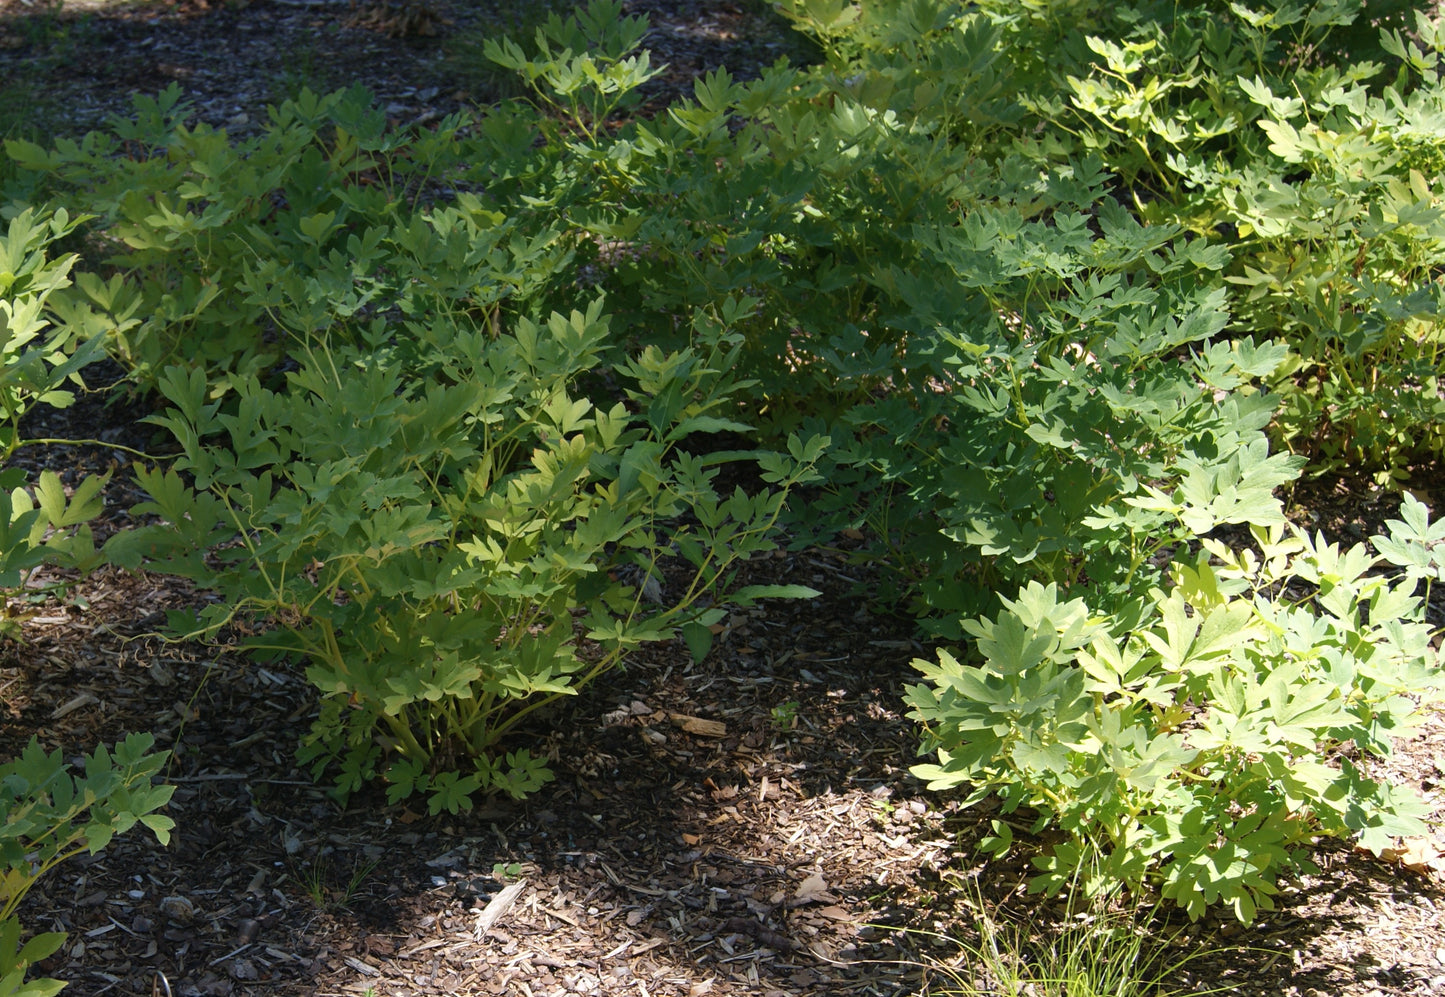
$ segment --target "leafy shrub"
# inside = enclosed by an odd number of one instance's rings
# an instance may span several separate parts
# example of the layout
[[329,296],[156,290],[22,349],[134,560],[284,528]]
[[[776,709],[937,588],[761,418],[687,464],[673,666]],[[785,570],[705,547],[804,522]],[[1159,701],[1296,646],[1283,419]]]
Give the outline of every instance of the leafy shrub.
[[153,780],[165,763],[167,753],[149,754],[155,740],[148,734],[132,734],[109,750],[100,745],[85,761],[83,777],[71,776],[59,750],[47,754],[33,738],[19,758],[0,766],[0,955],[0,994],[17,997],[50,997],[66,985],[56,980],[24,980],[28,967],[54,953],[64,943],[64,933],[42,933],[19,945],[20,926],[15,911],[34,883],[65,859],[85,852],[95,854],[138,823],[149,829],[161,844],[168,844],[174,820],[156,812],[168,803],[175,787],[153,785]]
[[1238,288],[1241,326],[1286,334],[1299,356],[1277,381],[1284,403],[1277,422],[1278,435],[1322,473],[1348,468],[1371,469],[1382,483],[1404,481],[1409,464],[1445,453],[1445,404],[1440,380],[1445,292],[1436,278],[1445,257],[1445,213],[1440,206],[1439,174],[1443,163],[1437,120],[1445,108],[1440,72],[1445,30],[1419,15],[1415,39],[1386,34],[1383,46],[1397,61],[1395,78],[1377,95],[1378,81],[1389,78],[1379,64],[1352,67],[1333,87],[1300,97],[1277,81],[1240,83],[1263,112],[1257,124],[1269,141],[1267,154],[1239,171],[1215,170],[1199,185],[1226,206],[1223,213],[1248,249],[1247,265],[1230,278]]
[[[1196,919],[1210,903],[1226,902],[1243,922],[1271,907],[1278,874],[1313,869],[1305,849],[1318,836],[1351,837],[1378,854],[1395,836],[1423,833],[1423,805],[1407,789],[1368,777],[1365,760],[1385,756],[1418,714],[1417,699],[1439,698],[1442,682],[1417,586],[1445,571],[1434,548],[1442,532],[1408,496],[1401,521],[1391,521],[1389,535],[1347,550],[1279,524],[1251,529],[1258,550],[1235,550],[1208,538],[1199,557],[1176,560],[1170,589],[1154,588],[1142,613],[1133,618],[1094,613],[1083,598],[1061,601],[1057,586],[1032,583],[994,619],[972,619],[963,626],[976,640],[977,664],[943,651],[936,662],[916,661],[928,683],[908,687],[911,716],[927,725],[923,751],[938,753],[938,761],[913,768],[934,790],[968,784],[970,805],[996,793],[1006,813],[1022,811],[1031,831],[1057,830],[1064,838],[1035,859],[1034,889],[1056,892],[1098,854],[1102,863],[1086,875],[1088,891],[1154,885]],[[1010,823],[998,820],[985,848],[1002,853],[1013,843]],[[1407,568],[1391,577],[1377,570],[1390,565]],[[1189,515],[1187,496],[1177,510]]]
[[931,278],[906,291],[919,312],[936,315],[933,377],[928,385],[855,406],[843,415],[828,480],[842,515],[858,515],[851,496],[860,488],[887,486],[866,519],[875,534],[889,537],[914,577],[915,608],[948,633],[948,616],[992,609],[996,595],[1031,580],[1088,588],[1101,607],[1122,608],[1151,576],[1161,554],[1192,538],[1202,522],[1172,517],[1149,497],[1183,487],[1212,512],[1209,524],[1257,522],[1270,511],[1270,490],[1294,477],[1302,461],[1267,453],[1263,432],[1273,410],[1273,398],[1244,389],[1285,361],[1286,350],[1273,344],[1214,341],[1227,321],[1221,290],[1210,286],[1227,257],[1164,226],[1141,227],[1121,210],[1099,210],[1102,238],[1090,236],[1082,217],[1060,206],[1047,221],[1025,222],[1015,209],[980,204],[961,216],[959,225],[932,237]]
[[1439,24],[1407,5],[1277,0],[1262,4],[1048,4],[1023,12],[1004,4],[980,4],[1017,54],[1018,103],[1028,112],[1016,150],[1047,164],[1095,154],[1118,179],[1114,197],[1133,204],[1142,221],[1179,223],[1200,237],[1228,245],[1235,259],[1228,275],[1237,332],[1285,338],[1296,356],[1272,377],[1283,404],[1273,430],[1275,440],[1310,458],[1313,474],[1360,469],[1398,487],[1411,465],[1442,452],[1438,328],[1444,298],[1435,277],[1442,260],[1438,177],[1442,34]]
[[[538,126],[547,154],[558,162],[547,197],[576,220],[578,262],[600,270],[611,308],[655,343],[679,342],[677,316],[733,294],[755,296],[759,307],[742,319],[738,370],[753,384],[743,396],[767,435],[797,429],[847,439],[828,458],[824,499],[806,507],[814,534],[867,521],[904,562],[904,594],[920,613],[942,619],[988,605],[994,591],[1033,577],[1094,584],[1114,594],[1161,549],[1180,541],[1164,518],[1137,507],[1126,524],[1113,511],[1148,482],[1163,487],[1186,474],[1178,460],[1203,453],[1223,462],[1260,434],[1272,407],[1264,395],[1216,397],[1275,371],[1286,352],[1269,345],[1209,346],[1227,325],[1221,279],[1229,253],[1194,240],[1181,225],[1143,225],[1108,200],[1109,177],[1088,159],[1039,170],[1023,158],[983,159],[1021,117],[1000,27],[953,4],[788,5],[786,9],[820,36],[830,64],[807,74],[780,65],[745,85],[718,71],[697,82],[694,97],[652,120],[601,127],[645,65],[628,54],[640,31],[602,31],[605,72],[572,55],[594,16],[539,32],[533,48],[499,42],[489,53],[524,74],[549,112],[572,122],[567,133]],[[1268,489],[1282,480],[1273,458],[1248,487]],[[505,178],[488,189],[505,201],[528,199]],[[1214,350],[1196,363],[1175,363],[1184,348]]]
[[[788,0],[782,12],[816,39],[823,62],[806,70],[779,64],[747,84],[715,71],[654,119],[635,114],[655,69],[640,45],[646,25],[597,0],[568,18],[544,17],[529,38],[483,45],[490,62],[517,74],[530,96],[414,134],[388,131],[363,94],[303,95],[275,110],[269,131],[236,147],[222,133],[185,127],[177,91],[138,103],[138,119],[54,149],[9,142],[11,198],[94,197],[95,239],[116,272],[55,295],[52,308],[75,333],[118,324],[114,352],[174,407],[155,419],[181,446],[174,468],[139,470],[160,524],[111,541],[112,557],[190,576],[221,597],[192,629],[249,628],[257,651],[304,656],[326,703],[303,755],[347,793],[380,774],[396,799],[424,791],[433,810],[462,808],[474,791],[527,792],[545,778],[542,762],[510,741],[523,717],[613,668],[630,646],[679,632],[702,654],[735,565],[773,543],[772,526],[787,514],[799,545],[864,525],[898,576],[896,596],[938,633],[977,638],[983,664],[941,663],[910,694],[943,756],[935,782],[972,782],[1102,847],[1101,882],[1157,883],[1193,913],[1223,897],[1247,920],[1315,834],[1378,836],[1408,823],[1408,806],[1352,769],[1355,757],[1387,750],[1425,654],[1412,584],[1332,571],[1374,559],[1286,535],[1274,490],[1313,468],[1368,467],[1390,483],[1439,446],[1439,31],[1423,18],[1404,34],[1393,2],[1378,33],[1351,2],[1162,4]],[[1186,554],[1223,523],[1254,528],[1268,571],[1249,577],[1215,545],[1216,562]],[[657,609],[608,573],[618,563],[685,576],[680,597]],[[714,493],[718,465],[756,458],[772,491]],[[750,435],[780,454],[690,453],[698,432]],[[1376,548],[1429,574],[1433,562],[1399,531]],[[1040,885],[1052,889],[1077,864],[1075,842],[1055,850]],[[1309,761],[1319,742],[1343,755],[1338,769]],[[607,302],[576,311],[574,301],[594,286]],[[785,513],[786,494],[807,481],[817,486]]]
[[73,218],[62,208],[49,216],[25,209],[11,218],[7,232],[0,236],[0,407],[3,411],[4,426],[0,428],[0,460],[7,460],[21,443],[19,421],[36,402],[62,408],[74,402],[74,393],[66,388],[67,383],[81,384],[79,371],[101,354],[102,343],[80,337],[80,330],[66,324],[55,326],[46,310],[54,305],[51,298],[70,284],[69,276],[77,258],[73,254],[50,260],[47,248],[73,231],[83,219]]
[[[600,300],[587,309],[499,334],[438,324],[394,358],[380,344],[320,350],[276,393],[251,380],[237,383],[233,404],[209,401],[204,375],[170,367],[160,386],[175,408],[155,419],[179,440],[185,453],[173,469],[137,471],[152,500],[134,510],[166,521],[113,539],[106,552],[118,561],[190,576],[222,597],[199,621],[206,633],[256,614],[276,625],[248,642],[267,653],[302,655],[326,702],[302,756],[321,770],[337,762],[336,789],[343,798],[380,773],[393,800],[426,791],[433,812],[469,807],[472,792],[501,790],[520,797],[549,778],[544,761],[522,746],[501,755],[503,738],[528,714],[605,674],[631,647],[685,633],[695,651],[704,652],[725,591],[738,563],[773,547],[772,532],[789,489],[808,479],[826,439],[790,442],[791,455],[753,454],[773,490],[720,496],[713,488],[718,464],[739,455],[694,456],[678,449],[691,433],[747,429],[715,414],[738,386],[730,374],[738,343],[718,319],[703,314],[694,323],[699,347],[665,355],[652,348],[616,367],[629,399],[604,410],[576,393],[576,383],[612,344]],[[608,567],[629,562],[652,576],[673,556],[686,567],[676,598],[652,612],[637,589],[611,579]],[[809,595],[808,589],[785,587],[740,588],[726,597],[742,605],[762,596]]]
[[[75,400],[69,384],[81,384],[80,371],[102,353],[104,329],[81,327],[69,323],[51,324],[54,296],[68,286],[75,255],[49,259],[48,248],[71,232],[80,221],[62,210],[49,217],[27,210],[14,215],[0,241],[0,408],[4,414],[0,432],[0,462],[6,462],[22,444],[21,419],[36,403],[65,408]],[[100,512],[103,478],[89,477],[79,482],[70,498],[55,472],[45,471],[29,490],[23,469],[0,469],[0,590],[20,589],[40,565],[51,564],[88,569],[99,563],[88,522]],[[0,634],[19,632],[8,601],[0,620]]]
[[[804,507],[814,535],[866,523],[900,565],[900,597],[945,629],[953,616],[994,606],[995,593],[1032,578],[1093,586],[1104,600],[1121,600],[1158,553],[1191,536],[1163,515],[1125,502],[1152,486],[1168,490],[1192,473],[1183,459],[1227,462],[1260,437],[1275,404],[1267,395],[1240,391],[1286,364],[1286,350],[1241,338],[1235,346],[1216,342],[1229,327],[1222,281],[1231,256],[1175,223],[1144,224],[1110,199],[1111,177],[1087,157],[1045,166],[1015,156],[986,160],[1025,111],[1009,94],[1019,83],[1003,52],[1005,29],[957,4],[788,4],[787,11],[819,36],[831,62],[811,74],[779,66],[746,85],[717,72],[696,83],[695,98],[649,120],[547,145],[572,180],[562,196],[591,239],[578,242],[579,258],[614,246],[604,279],[610,306],[657,341],[659,320],[731,294],[756,295],[760,306],[743,321],[739,370],[756,383],[747,394],[766,434],[799,428],[839,439],[827,460],[823,498]],[[548,58],[541,38],[538,53],[505,50],[560,113],[586,118],[569,86],[587,74]],[[1250,481],[1218,481],[1219,487],[1268,493],[1297,461],[1244,462]],[[1232,522],[1251,514],[1241,502]]]
[[533,52],[529,54],[507,36],[484,43],[483,54],[490,61],[519,75],[544,103],[565,114],[566,124],[592,142],[604,133],[612,116],[641,102],[636,89],[662,71],[651,67],[649,53],[638,49],[648,25],[643,17],[624,17],[621,0],[594,0],[565,19],[552,11],[533,32]]
[[[152,787],[152,780],[167,756],[146,754],[155,742],[149,734],[135,734],[109,751],[100,746],[86,761],[84,778],[69,776],[60,752],[45,753],[34,739],[20,757],[0,767],[0,993],[17,997],[49,997],[66,985],[56,980],[24,980],[30,966],[55,952],[66,938],[62,933],[42,933],[21,944],[17,907],[33,884],[59,862],[82,851],[99,852],[116,835],[142,822],[165,844],[173,821],[154,812],[169,801],[173,787]],[[67,287],[76,256],[49,257],[50,246],[70,234],[81,220],[59,209],[51,216],[24,209],[13,216],[0,239],[0,405],[5,423],[0,428],[0,462],[7,461],[22,444],[21,419],[38,403],[64,408],[75,400],[70,384],[81,384],[80,371],[102,353],[104,329],[52,321],[55,296]],[[84,477],[69,496],[57,473],[45,470],[29,489],[22,468],[0,470],[0,592],[21,588],[42,564],[88,569],[99,562],[88,522],[101,512],[103,477]],[[0,634],[18,635],[18,622],[6,598]]]
[[[109,132],[90,132],[81,140],[58,139],[54,149],[12,140],[5,147],[27,182],[11,185],[27,198],[84,199],[98,217],[98,242],[114,251],[103,261],[117,271],[108,279],[83,274],[66,300],[66,318],[73,326],[123,316],[110,348],[141,390],[153,390],[163,368],[176,363],[203,370],[222,394],[234,380],[264,376],[322,327],[335,337],[353,336],[379,315],[398,313],[423,320],[439,302],[480,315],[495,311],[503,299],[529,300],[539,281],[553,274],[555,233],[524,234],[470,194],[455,209],[439,208],[424,220],[415,211],[457,165],[457,133],[472,122],[461,114],[416,137],[390,130],[364,89],[318,97],[308,92],[272,111],[271,127],[240,144],[204,125],[188,129],[179,89],[171,87],[154,98],[137,96],[135,121],[114,121]],[[490,283],[478,283],[478,269],[484,264]]]

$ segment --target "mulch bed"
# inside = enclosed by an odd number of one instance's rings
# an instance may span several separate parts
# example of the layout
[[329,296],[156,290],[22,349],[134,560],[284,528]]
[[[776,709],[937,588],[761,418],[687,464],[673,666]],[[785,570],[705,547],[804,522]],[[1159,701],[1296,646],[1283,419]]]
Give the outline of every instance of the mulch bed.
[[[898,992],[908,971],[896,965],[853,965],[860,955],[897,956],[864,922],[908,916],[892,894],[906,898],[921,863],[947,864],[950,844],[940,831],[941,814],[903,774],[914,750],[911,726],[900,717],[896,692],[901,660],[918,649],[905,632],[862,614],[837,615],[844,599],[735,616],[720,649],[698,668],[680,647],[644,656],[532,729],[533,746],[552,756],[558,780],[523,803],[493,800],[468,814],[434,817],[367,792],[340,808],[296,769],[292,754],[314,711],[315,695],[302,675],[198,647],[168,646],[144,635],[164,609],[192,598],[163,579],[101,573],[82,586],[89,610],[53,608],[27,624],[29,646],[10,648],[0,672],[8,713],[2,735],[10,751],[33,731],[69,750],[145,729],[174,751],[176,842],[166,850],[136,835],[42,883],[27,904],[27,923],[70,931],[68,949],[48,970],[74,982],[79,992],[134,992],[160,969],[178,993],[514,993],[700,993],[740,986],[782,992]],[[839,566],[804,554],[763,566],[768,577],[829,585]]]
[[[1027,854],[983,864],[972,847],[994,813],[986,805],[963,813],[909,776],[918,740],[899,698],[912,658],[931,654],[907,622],[867,612],[868,578],[839,550],[770,556],[749,566],[755,580],[811,584],[823,596],[735,613],[713,652],[698,666],[681,646],[655,647],[533,725],[524,736],[553,758],[557,779],[526,801],[489,800],[468,814],[432,816],[368,790],[341,808],[294,763],[295,746],[315,713],[316,696],[299,666],[260,666],[222,648],[166,643],[153,635],[166,612],[202,598],[171,578],[104,571],[77,583],[67,601],[37,605],[20,641],[0,646],[0,756],[12,754],[33,735],[73,756],[132,731],[151,731],[173,754],[175,841],[169,849],[133,832],[96,857],[72,860],[33,890],[21,913],[28,928],[69,931],[68,945],[41,969],[70,983],[66,994],[292,995],[510,994],[765,995],[918,993],[929,977],[919,964],[956,961],[954,939],[976,940],[977,901],[1044,941],[1066,916],[1060,903],[1024,895]],[[328,84],[367,83],[397,121],[425,124],[468,99],[445,75],[448,38],[495,15],[495,4],[434,3],[436,36],[397,40],[348,4],[315,0],[106,4],[68,1],[57,16],[72,25],[64,47],[13,19],[38,9],[23,0],[0,0],[0,73],[47,73],[77,126],[124,108],[127,92],[182,82],[202,119],[240,132],[254,125],[298,51]],[[1246,929],[1221,916],[1193,924],[1162,916],[1155,927],[1172,952],[1197,956],[1169,982],[1177,990],[1269,995],[1419,995],[1445,993],[1445,899],[1436,847],[1383,862],[1333,844],[1320,850],[1321,873],[1290,884],[1277,910]],[[692,75],[724,62],[743,76],[794,45],[758,5],[651,0],[630,5],[653,16],[652,47],[674,68],[657,98],[685,90]],[[1381,773],[1418,788],[1445,819],[1445,722],[1435,715]],[[38,413],[37,433],[145,444],[144,411],[89,402],[67,413]],[[23,451],[20,462],[78,474],[112,467],[114,458],[97,446]],[[1296,497],[1349,541],[1355,498],[1322,488]],[[117,473],[103,530],[121,527],[136,496]],[[1359,500],[1369,533],[1390,505]]]

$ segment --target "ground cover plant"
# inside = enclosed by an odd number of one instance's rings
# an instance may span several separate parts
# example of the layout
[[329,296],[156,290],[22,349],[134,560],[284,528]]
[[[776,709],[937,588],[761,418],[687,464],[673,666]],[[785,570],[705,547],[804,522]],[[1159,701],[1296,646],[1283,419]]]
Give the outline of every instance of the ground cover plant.
[[1270,383],[1282,399],[1273,427],[1276,441],[1311,458],[1311,474],[1364,465],[1387,481],[1417,459],[1439,453],[1438,334],[1441,292],[1433,270],[1440,256],[1438,130],[1440,34],[1437,21],[1405,4],[1372,4],[1368,12],[1349,2],[1118,7],[1069,5],[1070,26],[1057,19],[1063,6],[1008,20],[1011,44],[1054,58],[1024,57],[1035,69],[1022,98],[1033,114],[1055,122],[1028,151],[1046,162],[1086,150],[1098,154],[1147,220],[1178,220],[1197,235],[1234,248],[1229,280],[1236,328],[1288,339],[1296,356]]
[[84,776],[71,776],[59,750],[47,754],[33,739],[22,755],[0,767],[0,797],[5,819],[0,831],[0,851],[5,865],[0,897],[0,993],[22,997],[46,997],[60,991],[66,984],[55,980],[24,980],[30,966],[48,957],[66,941],[64,932],[39,933],[21,945],[17,908],[36,881],[65,860],[87,852],[93,855],[106,847],[114,837],[140,824],[149,829],[164,846],[176,822],[157,812],[170,800],[174,787],[152,783],[167,761],[165,753],[149,753],[155,738],[137,732],[108,750],[103,744],[84,760]]
[[[64,932],[42,932],[22,942],[17,909],[35,882],[67,858],[104,849],[114,836],[142,823],[164,844],[175,821],[157,812],[169,800],[174,787],[151,785],[167,760],[165,753],[149,753],[155,738],[138,732],[108,751],[102,744],[85,761],[84,777],[72,777],[60,751],[46,752],[33,737],[22,755],[0,766],[0,864],[0,993],[36,997],[57,993],[65,984],[47,979],[25,981],[28,968],[55,952],[66,940]],[[12,216],[0,241],[0,400],[5,420],[0,446],[6,459],[32,441],[24,438],[20,423],[34,405],[64,406],[73,402],[81,371],[100,355],[101,341],[65,324],[53,324],[47,307],[50,296],[68,286],[75,255],[51,256],[51,246],[65,237],[78,222],[63,211],[42,215],[26,210]],[[19,468],[7,467],[0,475],[0,585],[9,590],[30,588],[28,599],[6,600],[0,631],[17,636],[27,605],[46,593],[47,586],[27,585],[40,567],[93,568],[100,561],[88,523],[99,513],[102,479],[90,476],[68,491],[55,472],[44,472],[32,483]]]
[[739,581],[754,559],[860,537],[855,556],[890,579],[870,597],[946,644],[903,695],[921,727],[922,780],[1003,806],[983,850],[1002,856],[1029,832],[1039,891],[1160,896],[1197,919],[1217,904],[1253,922],[1324,837],[1348,839],[1377,854],[1424,830],[1420,801],[1368,773],[1441,695],[1430,599],[1442,530],[1414,497],[1371,543],[1344,548],[1289,524],[1281,496],[1302,476],[1358,471],[1395,490],[1440,456],[1441,28],[1426,16],[1391,7],[1368,25],[1355,4],[1032,4],[791,0],[777,6],[819,49],[817,66],[776,65],[744,82],[719,69],[661,114],[637,113],[659,69],[642,46],[647,24],[608,0],[546,14],[526,37],[487,40],[476,57],[518,75],[517,97],[415,130],[393,126],[362,89],[285,100],[249,138],[193,123],[179,88],[136,99],[134,116],[76,138],[6,141],[0,195],[11,233],[1,255],[9,453],[28,405],[64,403],[63,385],[104,352],[129,373],[116,391],[152,402],[157,445],[129,470],[148,497],[98,555],[85,528],[103,482],[6,481],[6,585],[43,560],[83,571],[100,563],[189,578],[212,602],[169,621],[173,638],[240,638],[263,665],[301,667],[322,704],[296,755],[342,802],[380,780],[393,804],[421,795],[431,815],[468,810],[487,793],[526,797],[551,778],[538,720],[561,699],[612,677],[642,645],[678,639],[702,659],[731,610],[812,590]]

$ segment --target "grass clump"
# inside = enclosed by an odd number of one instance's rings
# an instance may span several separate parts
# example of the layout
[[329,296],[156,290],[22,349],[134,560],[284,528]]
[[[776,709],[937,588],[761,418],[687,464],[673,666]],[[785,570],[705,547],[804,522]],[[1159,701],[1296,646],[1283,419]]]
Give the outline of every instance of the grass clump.
[[1227,985],[1203,987],[1189,965],[1210,955],[1212,950],[1187,950],[1175,930],[1158,931],[1162,913],[1158,905],[1130,912],[1099,896],[1079,901],[1082,894],[1071,894],[1061,918],[1048,924],[1037,913],[1021,920],[1002,912],[1000,905],[990,905],[975,880],[964,887],[975,912],[976,941],[933,935],[941,944],[957,945],[956,955],[947,960],[928,960],[923,965],[926,981],[919,997],[1170,997],[1225,992]]

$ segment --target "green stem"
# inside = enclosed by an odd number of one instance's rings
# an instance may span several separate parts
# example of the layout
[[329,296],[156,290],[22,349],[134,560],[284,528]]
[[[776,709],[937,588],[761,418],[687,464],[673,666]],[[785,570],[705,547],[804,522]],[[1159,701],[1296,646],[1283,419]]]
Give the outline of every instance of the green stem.
[[399,744],[399,754],[407,758],[424,761],[430,761],[432,754],[417,739],[410,726],[406,721],[404,714],[400,716],[392,716],[384,713],[379,715]]
[[0,908],[0,921],[8,920],[35,883],[58,864],[87,850],[87,845],[83,841],[68,851],[59,852],[49,860],[33,870],[27,880],[11,895],[7,897],[4,906]]
[[94,439],[83,438],[79,439],[71,438],[32,438],[18,441],[11,452],[28,446],[61,444],[72,445],[91,445],[121,451],[151,461],[157,461],[175,459],[176,454],[158,456],[120,444]]

